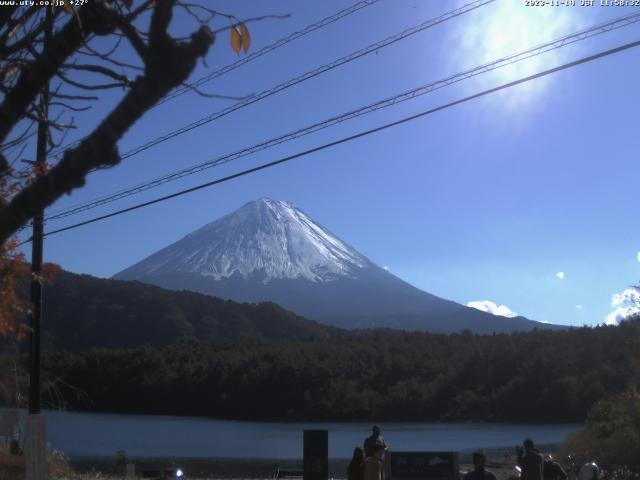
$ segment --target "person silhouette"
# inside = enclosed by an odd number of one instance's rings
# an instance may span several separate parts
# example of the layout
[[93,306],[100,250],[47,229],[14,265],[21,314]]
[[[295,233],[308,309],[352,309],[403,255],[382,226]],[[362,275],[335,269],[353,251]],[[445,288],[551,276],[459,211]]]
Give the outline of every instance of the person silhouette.
[[516,447],[517,459],[517,463],[522,469],[522,480],[543,480],[543,465],[544,461],[543,457],[535,447],[533,442],[529,437],[523,441],[523,447]]
[[471,471],[464,475],[464,480],[496,480],[495,475],[491,472],[485,469],[486,460],[486,456],[483,450],[479,450],[473,453],[473,458],[474,470]]
[[364,468],[364,452],[362,448],[356,447],[354,450],[352,459],[347,469],[347,476],[348,480],[363,480]]
[[364,463],[363,476],[363,480],[384,480],[384,465],[382,460],[382,456],[384,451],[382,445],[377,444],[372,447],[372,455],[366,457]]
[[374,449],[376,445],[380,445],[382,448],[382,453],[381,458],[384,462],[385,453],[389,450],[381,434],[380,426],[376,425],[372,427],[372,435],[366,438],[364,442],[364,451],[366,457],[371,457],[374,453]]
[[560,464],[553,459],[552,455],[548,455],[544,458],[543,471],[544,480],[567,480],[567,474]]

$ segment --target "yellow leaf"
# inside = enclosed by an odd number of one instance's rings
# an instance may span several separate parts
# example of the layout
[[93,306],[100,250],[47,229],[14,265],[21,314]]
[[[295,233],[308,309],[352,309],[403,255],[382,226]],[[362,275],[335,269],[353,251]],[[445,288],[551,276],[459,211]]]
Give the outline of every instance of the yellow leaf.
[[241,23],[240,26],[241,30],[241,34],[242,46],[245,54],[246,54],[250,47],[251,39],[250,34],[248,29],[244,23]]
[[235,54],[239,54],[241,46],[242,39],[240,34],[235,26],[232,26],[230,32],[230,36],[231,48],[237,53]]

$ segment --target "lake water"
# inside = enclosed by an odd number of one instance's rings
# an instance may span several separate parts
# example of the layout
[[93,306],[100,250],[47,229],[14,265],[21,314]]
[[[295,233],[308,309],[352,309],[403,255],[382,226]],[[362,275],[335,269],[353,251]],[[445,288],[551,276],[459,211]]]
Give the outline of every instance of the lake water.
[[[370,434],[371,423],[262,423],[183,417],[100,414],[47,411],[47,435],[51,448],[59,449],[71,458],[107,456],[114,457],[117,450],[125,450],[130,457],[189,457],[287,459],[302,458],[303,429],[321,428],[329,430],[329,457],[334,458],[349,458],[354,447],[362,444],[363,439]],[[579,429],[581,425],[571,424],[540,425],[459,423],[400,423],[381,423],[382,433],[390,449],[398,451],[466,451],[478,448],[500,448],[511,449],[526,437],[531,437],[537,444],[557,444],[562,442],[568,434]]]

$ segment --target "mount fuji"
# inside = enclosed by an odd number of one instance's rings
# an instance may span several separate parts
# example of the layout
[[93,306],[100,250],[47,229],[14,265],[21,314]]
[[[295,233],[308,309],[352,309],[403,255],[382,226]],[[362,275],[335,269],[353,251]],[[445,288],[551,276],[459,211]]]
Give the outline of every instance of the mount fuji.
[[511,318],[497,316],[437,297],[414,287],[380,267],[330,232],[292,204],[284,201],[263,198],[246,204],[237,210],[201,228],[117,274],[113,278],[120,280],[136,280],[175,290],[190,290],[240,302],[272,301],[308,318],[346,328],[384,327],[441,332],[454,332],[466,329],[481,333],[522,331],[553,326],[519,317]]

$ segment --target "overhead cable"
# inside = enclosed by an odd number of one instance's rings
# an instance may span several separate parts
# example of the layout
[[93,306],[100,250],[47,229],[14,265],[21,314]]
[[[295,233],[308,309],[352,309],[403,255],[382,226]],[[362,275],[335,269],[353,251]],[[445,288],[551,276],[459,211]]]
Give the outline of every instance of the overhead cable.
[[[349,7],[324,18],[272,43],[215,71],[210,73],[187,85],[181,87],[168,94],[151,108],[152,109],[198,87],[230,72],[304,36],[317,30],[327,26],[363,9],[377,3],[382,0],[361,0]],[[79,139],[63,146],[55,150],[50,154],[53,156],[58,156],[68,149],[80,143],[83,139]]]
[[360,116],[416,98],[439,89],[481,74],[522,61],[603,33],[639,22],[640,12],[638,12],[576,32],[514,54],[470,69],[418,87],[368,105],[347,112],[242,149],[181,170],[93,200],[49,215],[46,220],[55,220],[80,213],[179,179],[238,159],[289,141],[299,138]]
[[[640,40],[632,42],[566,63],[517,80],[505,83],[501,85],[424,111],[378,127],[360,132],[304,151],[221,178],[208,182],[123,209],[45,233],[45,237],[74,229],[165,201],[263,170],[342,144],[397,126],[481,97],[503,90],[586,63],[636,47],[640,45]],[[29,243],[32,239],[28,239],[21,244]]]
[[492,3],[497,0],[476,0],[469,3],[389,37],[328,63],[307,72],[270,88],[241,100],[230,106],[210,114],[179,128],[157,137],[122,154],[120,159],[127,159],[162,143],[191,131],[228,115],[234,112],[279,93],[301,83],[316,77],[402,40],[406,38],[428,29],[469,12],[487,4]]

